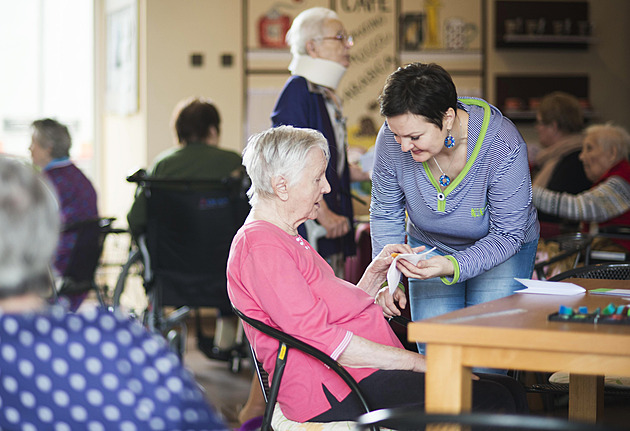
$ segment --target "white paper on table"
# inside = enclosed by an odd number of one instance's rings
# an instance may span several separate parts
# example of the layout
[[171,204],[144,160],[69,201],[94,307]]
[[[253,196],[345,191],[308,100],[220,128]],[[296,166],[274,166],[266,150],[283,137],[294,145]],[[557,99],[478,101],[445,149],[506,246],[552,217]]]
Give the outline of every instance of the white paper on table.
[[397,269],[397,261],[401,259],[405,259],[415,265],[421,260],[426,259],[426,255],[436,249],[433,247],[432,249],[416,254],[411,253],[407,254],[400,254],[395,257],[388,270],[387,275],[387,280],[390,294],[394,295],[393,294],[398,285],[399,281],[400,281],[401,271]]
[[516,293],[530,293],[537,294],[560,295],[572,295],[583,294],[586,290],[582,287],[572,283],[560,282],[555,282],[515,278],[515,280],[526,286],[526,289],[516,291]]

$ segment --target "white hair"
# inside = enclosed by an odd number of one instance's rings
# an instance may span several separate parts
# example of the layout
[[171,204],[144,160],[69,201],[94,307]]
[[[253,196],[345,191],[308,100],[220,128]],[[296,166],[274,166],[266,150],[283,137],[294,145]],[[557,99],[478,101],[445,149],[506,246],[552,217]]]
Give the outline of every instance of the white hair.
[[242,155],[243,164],[251,181],[251,186],[247,193],[252,208],[260,197],[269,198],[275,194],[272,185],[272,177],[281,176],[286,178],[289,185],[299,181],[306,165],[308,151],[314,148],[320,149],[328,162],[330,156],[327,141],[320,132],[312,129],[300,128],[289,126],[281,126],[264,131],[250,137]]
[[616,162],[617,162],[623,159],[628,159],[630,152],[630,135],[623,127],[617,126],[611,123],[607,123],[603,124],[595,124],[586,128],[584,134],[591,137],[601,146],[604,151],[616,150],[617,154]]
[[43,288],[43,286],[33,286],[33,281],[47,275],[49,265],[57,244],[60,230],[60,222],[59,211],[55,193],[42,177],[29,166],[12,159],[0,156],[0,248],[0,296],[6,296],[21,293],[28,289]]
[[324,25],[327,20],[339,20],[337,13],[329,9],[321,7],[314,7],[301,12],[294,20],[289,30],[286,35],[286,41],[290,48],[293,56],[303,55],[307,55],[306,46],[308,41],[324,36]]

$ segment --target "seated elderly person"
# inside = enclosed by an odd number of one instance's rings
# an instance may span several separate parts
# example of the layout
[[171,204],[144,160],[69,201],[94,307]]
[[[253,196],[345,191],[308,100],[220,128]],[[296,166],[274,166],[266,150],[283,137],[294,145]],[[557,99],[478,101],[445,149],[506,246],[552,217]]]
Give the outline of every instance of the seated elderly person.
[[[405,350],[391,329],[384,315],[400,314],[400,310],[378,305],[375,301],[393,258],[390,254],[419,252],[423,247],[413,249],[407,245],[388,245],[370,265],[356,286],[335,276],[330,266],[296,230],[306,219],[316,219],[322,196],[331,190],[325,175],[329,154],[326,139],[318,131],[281,126],[251,137],[243,154],[243,163],[252,182],[248,195],[252,209],[248,218],[233,240],[228,266],[228,292],[235,307],[247,315],[285,332],[325,352],[340,363],[359,382],[373,408],[385,408],[404,405],[424,406],[424,382],[425,358],[417,353]],[[322,364],[301,353],[289,355],[277,401],[285,416],[294,421],[326,422],[357,419],[362,410],[351,392],[334,373]],[[473,383],[473,410],[516,412],[528,411],[525,396],[519,383],[505,375],[481,375]],[[246,325],[246,334],[266,370],[272,371],[278,342]],[[396,293],[399,307],[406,307],[403,291]],[[384,298],[377,297],[378,303],[384,304]],[[408,271],[399,265],[403,274]]]
[[[580,158],[584,166],[585,172],[589,180],[593,182],[593,186],[588,190],[578,194],[561,193],[538,187],[533,187],[533,203],[540,212],[582,222],[597,222],[599,226],[616,225],[630,225],[630,165],[628,158],[630,151],[630,136],[624,128],[610,124],[591,125],[586,129]],[[615,241],[620,245],[630,251],[630,241]]]
[[[40,168],[44,176],[50,181],[57,195],[63,228],[53,262],[53,268],[55,275],[61,277],[67,275],[73,250],[78,240],[78,231],[75,227],[82,222],[98,219],[97,202],[97,194],[91,182],[76,165],[71,162],[69,154],[72,142],[68,127],[53,119],[48,118],[36,120],[32,124],[32,133],[30,149],[33,164]],[[70,310],[76,310],[88,292],[72,294],[61,292],[62,296],[67,296],[70,302]]]
[[138,323],[124,316],[97,309],[81,314],[67,313],[59,306],[49,306],[43,297],[48,290],[48,266],[57,244],[60,220],[54,193],[32,169],[13,160],[0,157],[0,289],[0,429],[42,430],[46,429],[69,430],[89,429],[100,430],[125,429],[193,429],[198,430],[227,429],[210,408],[192,377],[168,348],[163,339],[149,333]]
[[[590,188],[592,184],[586,176],[583,165],[579,158],[583,139],[582,132],[584,121],[583,110],[578,99],[573,95],[559,91],[555,91],[543,97],[537,111],[536,118],[536,129],[542,149],[537,152],[532,175],[532,185],[546,188],[553,191],[577,194]],[[541,227],[541,237],[545,238],[564,232],[578,230],[577,222],[564,220],[541,212],[538,216]]]

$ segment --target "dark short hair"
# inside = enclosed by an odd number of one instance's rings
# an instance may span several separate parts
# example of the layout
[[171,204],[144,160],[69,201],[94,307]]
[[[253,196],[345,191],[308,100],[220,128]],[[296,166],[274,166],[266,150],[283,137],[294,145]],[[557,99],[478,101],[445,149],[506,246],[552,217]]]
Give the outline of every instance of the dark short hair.
[[576,96],[560,91],[555,91],[543,97],[539,106],[538,111],[542,123],[548,125],[556,122],[558,129],[568,134],[578,133],[582,131],[584,124],[583,110]]
[[179,143],[187,143],[199,141],[205,141],[210,132],[210,127],[216,128],[218,135],[220,132],[220,117],[217,109],[208,99],[200,98],[189,98],[179,103],[175,110],[176,114],[174,125]]
[[399,68],[388,77],[379,99],[381,115],[387,118],[405,114],[419,115],[424,117],[431,123],[442,129],[442,121],[448,108],[457,109],[457,95],[455,86],[449,73],[443,68],[436,64],[412,63]]

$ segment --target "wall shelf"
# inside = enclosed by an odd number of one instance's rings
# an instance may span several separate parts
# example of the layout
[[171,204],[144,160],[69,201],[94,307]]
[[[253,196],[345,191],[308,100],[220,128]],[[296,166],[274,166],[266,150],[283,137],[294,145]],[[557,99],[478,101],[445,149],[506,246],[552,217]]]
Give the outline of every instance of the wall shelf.
[[400,51],[400,60],[401,64],[407,64],[413,62],[432,63],[436,63],[441,65],[451,73],[455,73],[468,72],[472,74],[481,74],[483,71],[483,55],[481,50],[421,50],[417,51]]
[[547,49],[584,50],[594,42],[591,33],[592,24],[589,20],[589,5],[587,1],[538,1],[534,8],[531,1],[503,0],[496,0],[495,27],[495,46],[499,49]]
[[496,77],[497,106],[506,116],[514,121],[534,121],[536,117],[536,107],[542,97],[554,91],[562,91],[574,95],[583,103],[585,119],[593,118],[593,113],[590,107],[589,94],[589,77],[585,75],[545,75],[539,74],[526,76],[510,75],[500,75]]
[[594,43],[595,39],[590,36],[568,35],[504,35],[503,39],[506,44],[515,43],[533,43],[556,44],[589,44]]

